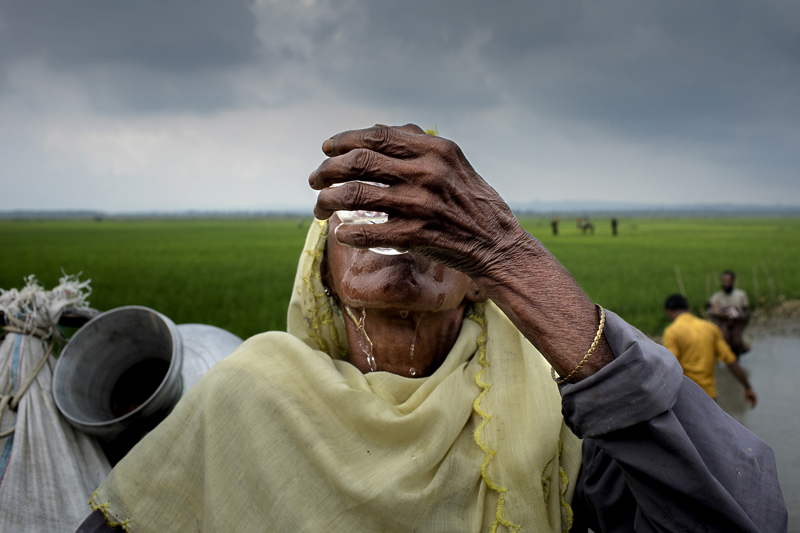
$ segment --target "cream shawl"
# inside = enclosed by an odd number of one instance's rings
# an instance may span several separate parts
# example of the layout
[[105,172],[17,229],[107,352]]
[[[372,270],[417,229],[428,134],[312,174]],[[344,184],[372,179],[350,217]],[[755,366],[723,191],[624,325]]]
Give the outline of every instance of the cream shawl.
[[132,532],[206,531],[381,532],[481,532],[494,531],[559,532],[568,530],[572,522],[570,503],[580,464],[580,442],[563,423],[557,387],[549,377],[549,365],[492,302],[477,307],[464,322],[459,337],[443,365],[429,378],[413,379],[382,372],[362,374],[348,362],[341,311],[324,293],[318,272],[328,225],[314,222],[306,242],[289,311],[289,333],[271,332],[253,337],[204,376],[179,403],[174,412],[119,463],[92,498],[92,508],[102,510],[110,524],[122,523]]

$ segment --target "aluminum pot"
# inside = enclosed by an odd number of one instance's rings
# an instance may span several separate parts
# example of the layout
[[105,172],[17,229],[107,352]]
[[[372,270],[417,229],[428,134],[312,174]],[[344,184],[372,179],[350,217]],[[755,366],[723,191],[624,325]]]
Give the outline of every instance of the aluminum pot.
[[[138,306],[127,306],[114,309],[98,315],[83,326],[72,338],[58,359],[53,379],[53,394],[57,407],[71,425],[108,443],[123,439],[131,446],[162,420],[179,401],[182,391],[183,342],[179,330],[169,318],[149,308]],[[129,409],[122,408],[115,412],[115,394],[119,395],[119,383],[131,376],[153,381],[151,395],[131,404]],[[158,368],[158,373],[148,372],[147,368]],[[135,372],[137,368],[146,370],[144,374]],[[132,388],[137,389],[135,380]]]
[[223,329],[214,326],[202,324],[179,324],[177,328],[183,341],[183,366],[181,372],[184,394],[215,364],[233,352],[243,342],[241,338]]

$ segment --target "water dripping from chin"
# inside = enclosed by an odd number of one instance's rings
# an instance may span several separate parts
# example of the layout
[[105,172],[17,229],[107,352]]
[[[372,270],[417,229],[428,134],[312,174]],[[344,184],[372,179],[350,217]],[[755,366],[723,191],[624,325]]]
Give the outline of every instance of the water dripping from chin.
[[[414,366],[414,361],[415,345],[418,333],[419,328],[423,318],[426,313],[424,312],[419,315],[415,326],[414,333],[410,346],[409,363],[409,375],[412,377],[418,377],[419,372]],[[406,316],[409,314],[406,310]],[[404,314],[401,312],[401,316]]]
[[378,368],[373,352],[374,348],[373,344],[367,333],[365,326],[366,322],[366,308],[361,308],[360,318],[356,316],[351,307],[345,304],[345,310],[347,315],[353,322],[356,327],[357,335],[357,340],[359,347],[365,355],[367,360],[367,365],[370,372],[376,372]]

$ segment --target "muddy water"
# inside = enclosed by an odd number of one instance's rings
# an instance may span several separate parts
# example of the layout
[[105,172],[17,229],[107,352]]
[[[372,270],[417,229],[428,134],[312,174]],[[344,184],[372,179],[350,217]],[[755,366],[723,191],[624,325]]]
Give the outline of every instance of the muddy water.
[[778,336],[753,340],[753,350],[740,358],[740,364],[750,376],[750,380],[758,396],[758,405],[752,410],[746,408],[743,399],[743,388],[723,364],[717,368],[718,402],[723,409],[767,443],[774,451],[782,490],[789,512],[789,533],[800,533],[800,337]]

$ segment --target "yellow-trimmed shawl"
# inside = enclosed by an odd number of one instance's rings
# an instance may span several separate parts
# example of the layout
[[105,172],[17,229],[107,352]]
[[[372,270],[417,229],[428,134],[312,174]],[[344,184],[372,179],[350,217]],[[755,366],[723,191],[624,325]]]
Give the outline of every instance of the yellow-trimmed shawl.
[[558,389],[549,376],[549,365],[494,304],[477,305],[464,322],[459,337],[443,365],[429,378],[411,379],[380,371],[364,375],[348,363],[344,329],[339,308],[324,293],[318,271],[328,225],[314,222],[306,242],[289,311],[289,333],[271,332],[253,337],[204,376],[179,403],[174,412],[119,463],[93,497],[92,507],[102,508],[109,522],[123,524],[131,532],[205,531],[382,532],[485,532],[490,531],[561,532],[569,529],[572,521],[570,503],[580,464],[580,441],[563,425]]

